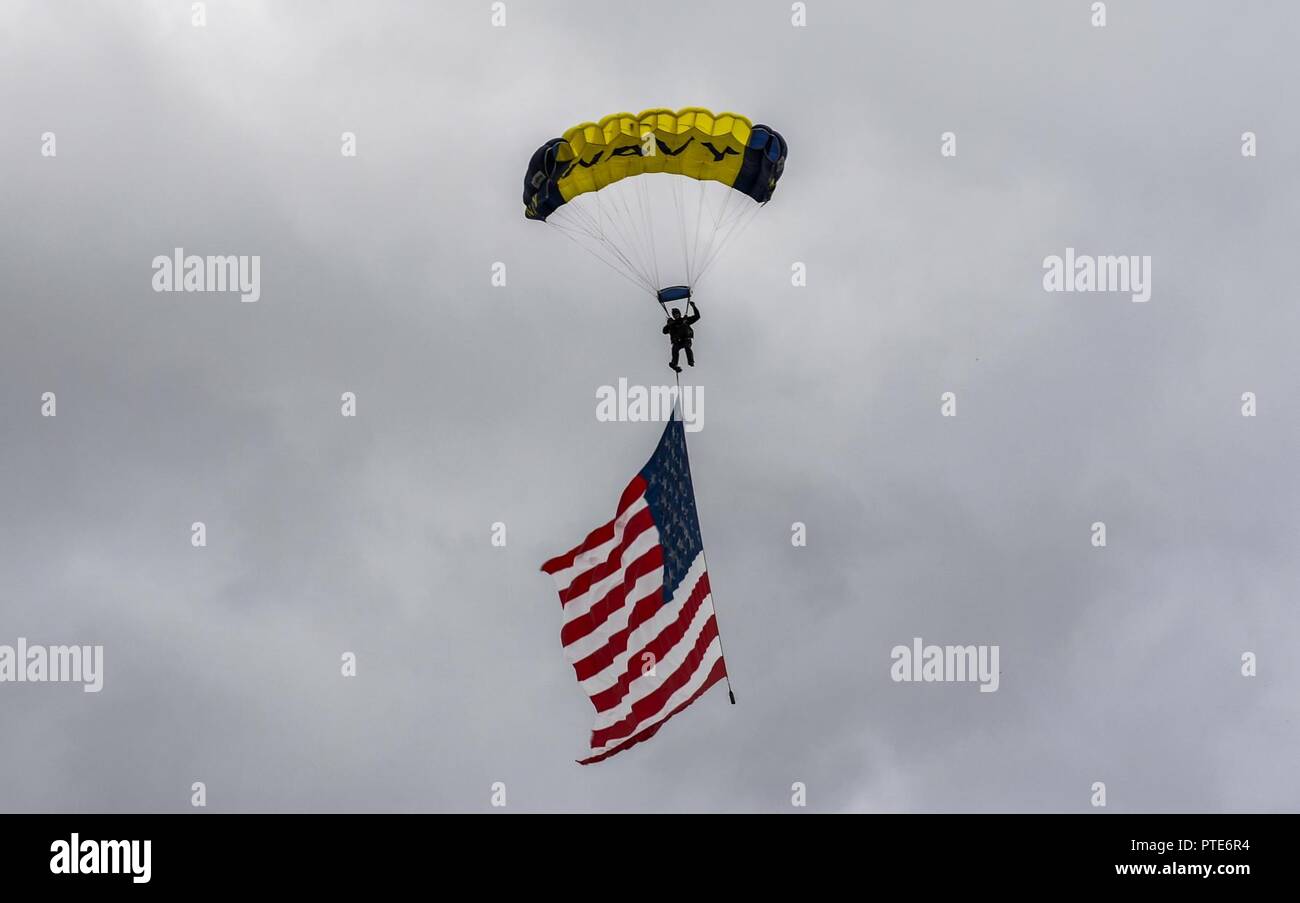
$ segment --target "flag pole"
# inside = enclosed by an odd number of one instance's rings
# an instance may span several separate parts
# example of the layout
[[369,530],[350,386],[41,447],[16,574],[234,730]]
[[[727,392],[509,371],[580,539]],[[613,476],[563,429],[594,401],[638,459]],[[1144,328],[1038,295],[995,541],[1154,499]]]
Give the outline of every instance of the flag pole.
[[[710,575],[710,597],[713,602],[714,618],[718,625],[718,638],[720,654],[725,664],[726,657],[722,637],[722,633],[712,586],[712,578]],[[730,681],[729,667],[724,673],[730,704],[735,705],[736,700]],[[701,554],[704,560],[706,573],[711,573],[707,559],[707,552],[703,541],[702,528],[700,528],[701,540]],[[675,407],[681,404],[680,372],[675,373],[677,386],[677,393],[674,403]],[[683,446],[686,447],[684,409],[681,413],[682,421]],[[697,525],[699,520],[698,505],[696,505]],[[687,448],[687,458],[689,462],[689,452]]]

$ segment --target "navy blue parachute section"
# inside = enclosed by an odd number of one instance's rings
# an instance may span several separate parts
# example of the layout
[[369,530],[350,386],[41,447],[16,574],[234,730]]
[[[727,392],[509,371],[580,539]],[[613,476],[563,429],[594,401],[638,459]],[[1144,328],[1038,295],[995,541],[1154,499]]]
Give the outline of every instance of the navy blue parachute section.
[[740,170],[732,187],[761,203],[766,203],[771,197],[782,174],[787,154],[786,142],[779,133],[767,126],[759,124],[754,126],[747,144]]

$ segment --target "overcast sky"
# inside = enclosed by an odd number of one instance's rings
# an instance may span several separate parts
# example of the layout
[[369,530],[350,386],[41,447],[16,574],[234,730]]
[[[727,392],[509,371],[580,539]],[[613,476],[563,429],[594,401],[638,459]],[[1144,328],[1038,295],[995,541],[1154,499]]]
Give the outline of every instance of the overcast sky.
[[[205,781],[210,811],[489,811],[491,783],[506,782],[509,811],[790,811],[791,783],[806,783],[809,811],[1090,811],[1093,782],[1106,782],[1108,811],[1300,810],[1300,661],[1296,246],[1300,133],[1295,114],[1299,9],[1289,3],[1110,3],[1107,27],[1092,28],[1087,2],[809,2],[807,28],[791,27],[789,2],[507,2],[507,27],[491,27],[489,3],[212,2],[199,29],[186,2],[4,2],[0,21],[0,643],[104,644],[104,689],[0,683],[0,810],[188,812],[192,782]],[[741,112],[782,131],[791,151],[776,197],[710,272],[690,381],[705,388],[704,428],[688,438],[718,615],[738,706],[715,688],[648,743],[596,766],[580,767],[593,714],[559,648],[559,602],[539,564],[612,515],[619,492],[655,447],[659,425],[596,421],[598,386],[667,381],[658,308],[551,228],[522,218],[521,179],[531,151],[572,124],[614,112],[691,105]],[[151,260],[173,250],[261,256],[262,298],[153,292]],[[1152,299],[1043,291],[1043,259],[1066,250],[1152,257]],[[893,683],[889,650],[918,636],[930,643],[999,645],[1001,685]],[[358,655],[358,677],[339,676],[342,653]],[[1242,132],[1258,134],[1258,157],[1241,156]],[[57,418],[39,415],[43,392],[57,393]],[[957,417],[940,417],[941,393],[956,393]],[[357,134],[357,157],[340,155],[341,132]],[[191,547],[192,522],[207,524],[207,548]],[[1241,416],[1242,393],[1257,393],[1258,417]],[[507,264],[507,287],[489,284],[494,261]],[[359,415],[340,417],[340,394],[351,391]],[[807,264],[807,287],[791,287],[793,262]],[[808,546],[791,546],[794,521],[807,523]],[[1258,677],[1240,675],[1244,652],[1258,656]],[[496,521],[508,525],[505,549],[489,543]]]

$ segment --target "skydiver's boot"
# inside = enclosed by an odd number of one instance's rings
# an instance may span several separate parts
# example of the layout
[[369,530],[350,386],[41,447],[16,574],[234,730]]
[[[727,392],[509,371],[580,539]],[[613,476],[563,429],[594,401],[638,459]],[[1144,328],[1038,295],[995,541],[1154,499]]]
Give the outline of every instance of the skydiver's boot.
[[681,373],[683,368],[674,363],[670,363],[670,368],[677,373]]

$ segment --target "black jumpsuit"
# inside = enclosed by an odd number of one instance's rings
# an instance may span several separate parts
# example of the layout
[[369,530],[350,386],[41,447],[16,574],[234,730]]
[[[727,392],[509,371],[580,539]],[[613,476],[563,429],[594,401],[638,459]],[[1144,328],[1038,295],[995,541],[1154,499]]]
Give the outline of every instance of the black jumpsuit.
[[670,337],[672,354],[671,367],[675,370],[679,369],[678,364],[679,353],[684,350],[686,355],[688,365],[694,367],[694,360],[692,347],[693,333],[692,325],[700,320],[699,308],[692,301],[690,305],[695,310],[694,314],[684,317],[676,317],[669,319],[662,332]]

